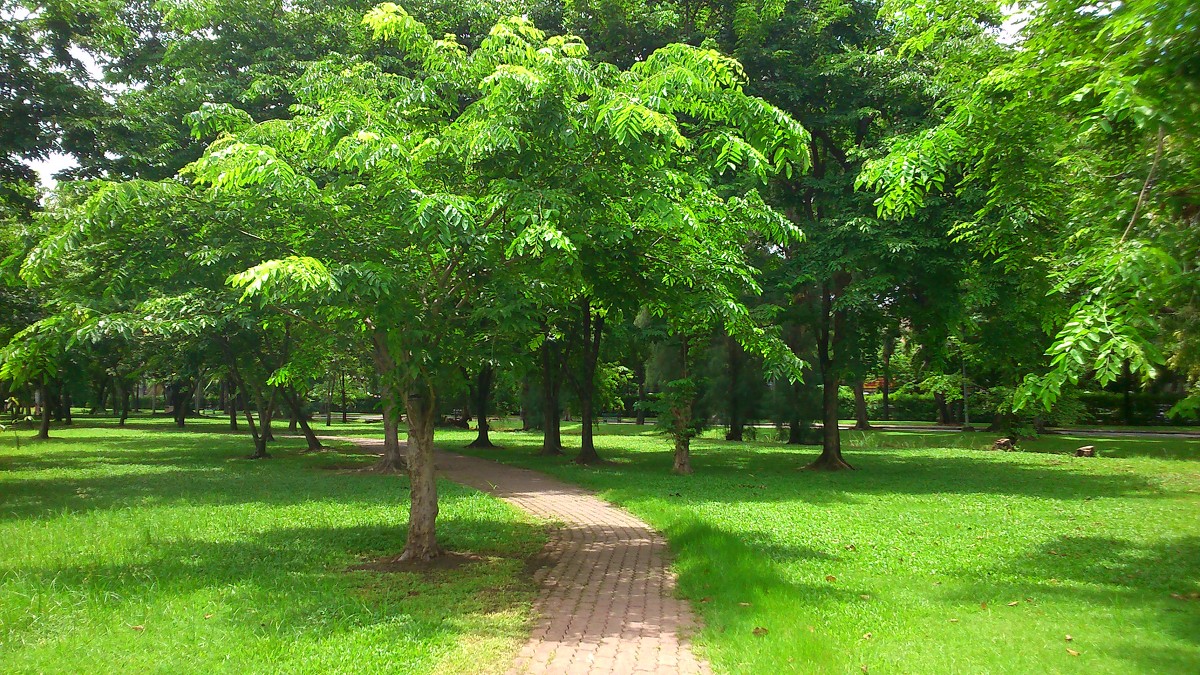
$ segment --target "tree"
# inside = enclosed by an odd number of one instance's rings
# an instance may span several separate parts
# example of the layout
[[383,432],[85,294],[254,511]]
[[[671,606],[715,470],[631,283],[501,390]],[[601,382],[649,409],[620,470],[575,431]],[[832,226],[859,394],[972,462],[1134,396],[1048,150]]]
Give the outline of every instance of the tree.
[[1091,376],[1101,385],[1120,379],[1127,363],[1131,372],[1150,380],[1165,359],[1164,350],[1191,352],[1191,338],[1164,341],[1162,331],[1179,317],[1194,315],[1197,285],[1185,262],[1194,252],[1194,230],[1200,210],[1200,157],[1195,140],[1200,129],[1194,94],[1198,76],[1192,64],[1200,42],[1200,18],[1188,4],[1141,1],[1096,4],[1073,0],[1017,4],[1024,21],[1012,47],[985,40],[956,41],[938,48],[940,35],[980,32],[974,17],[1000,15],[994,3],[940,2],[938,12],[922,14],[897,2],[888,13],[907,35],[906,48],[916,53],[931,51],[943,89],[944,119],[895,140],[888,155],[873,163],[863,175],[863,184],[879,190],[878,209],[883,214],[911,213],[923,207],[928,197],[972,191],[983,196],[977,214],[957,224],[959,237],[1002,261],[1021,261],[1034,256],[1049,257],[1053,294],[1072,307],[1052,324],[1053,342],[1046,352],[1049,369],[1032,369],[1015,401],[1017,409],[1036,402],[1047,408],[1068,388]]
[[[385,410],[404,401],[408,422],[408,465],[412,497],[404,559],[427,559],[439,553],[434,527],[438,507],[431,457],[439,374],[459,368],[488,288],[517,285],[520,270],[550,253],[571,258],[584,247],[572,237],[600,225],[636,278],[676,287],[692,279],[686,260],[639,257],[639,242],[673,241],[678,251],[711,259],[710,265],[737,264],[741,252],[722,253],[697,225],[729,219],[783,232],[785,224],[752,192],[719,195],[713,178],[722,170],[742,168],[761,175],[805,166],[804,129],[774,107],[743,93],[738,63],[713,51],[673,44],[625,72],[587,61],[584,43],[570,36],[547,37],[523,18],[503,21],[472,51],[452,39],[434,40],[411,15],[391,3],[378,6],[365,19],[377,37],[397,46],[424,74],[420,80],[387,73],[367,62],[336,56],[312,67],[296,87],[297,115],[290,120],[246,126],[245,116],[211,107],[208,118],[228,130],[187,173],[215,199],[237,200],[245,209],[278,209],[289,217],[269,220],[257,233],[294,253],[262,263],[233,278],[247,298],[268,305],[285,300],[317,299],[323,316],[355,328],[372,339],[385,389]],[[580,290],[584,301],[594,292],[583,274],[551,280]]]

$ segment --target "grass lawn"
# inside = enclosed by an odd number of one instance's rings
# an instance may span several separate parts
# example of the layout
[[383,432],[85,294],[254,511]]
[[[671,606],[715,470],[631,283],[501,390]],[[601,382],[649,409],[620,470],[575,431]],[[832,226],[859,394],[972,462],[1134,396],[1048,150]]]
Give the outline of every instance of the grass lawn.
[[475,491],[443,482],[439,525],[443,543],[454,550],[475,552],[479,557],[459,568],[387,573],[349,570],[360,561],[396,554],[403,544],[407,486],[401,477],[323,470],[330,466],[365,461],[361,456],[337,453],[299,455],[300,441],[286,441],[272,447],[276,459],[255,462],[238,459],[250,450],[247,437],[220,433],[218,420],[177,432],[161,419],[125,430],[78,421],[73,429],[52,431],[58,440],[34,443],[25,431],[0,435],[0,672],[503,672],[527,634],[534,590],[524,562],[545,543],[545,529],[510,506]]
[[[695,476],[670,476],[669,442],[644,427],[608,425],[596,439],[601,454],[613,463],[595,468],[577,467],[566,459],[535,457],[539,436],[512,432],[494,433],[501,450],[468,452],[544,471],[598,490],[665,532],[674,549],[681,593],[695,602],[707,625],[696,641],[718,670],[737,673],[810,672],[957,673],[1197,673],[1200,667],[1200,441],[1050,437],[1024,444],[1030,452],[986,452],[994,435],[925,432],[845,433],[846,456],[860,471],[828,474],[800,470],[816,453],[812,447],[792,448],[765,441],[737,444],[705,438],[694,443]],[[473,433],[438,431],[439,445],[460,449]],[[1096,444],[1102,457],[1080,460],[1062,453],[1086,442]]]

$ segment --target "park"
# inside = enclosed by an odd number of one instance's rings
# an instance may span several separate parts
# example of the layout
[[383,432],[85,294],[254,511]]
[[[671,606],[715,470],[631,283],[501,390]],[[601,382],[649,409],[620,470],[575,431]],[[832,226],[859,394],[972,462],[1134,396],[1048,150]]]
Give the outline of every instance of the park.
[[732,673],[1196,673],[1200,668],[1200,113],[1200,13],[1187,1],[1039,2],[745,0],[372,2],[0,0],[4,84],[0,93],[0,670],[5,672]]

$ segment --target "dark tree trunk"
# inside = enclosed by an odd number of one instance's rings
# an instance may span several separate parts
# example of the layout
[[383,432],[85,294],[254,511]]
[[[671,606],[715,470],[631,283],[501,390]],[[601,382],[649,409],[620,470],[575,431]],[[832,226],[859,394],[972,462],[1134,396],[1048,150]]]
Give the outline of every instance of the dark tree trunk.
[[1122,411],[1123,425],[1134,425],[1133,415],[1132,396],[1131,390],[1133,386],[1131,368],[1128,358],[1123,364],[1122,371]]
[[1015,420],[1014,416],[1011,412],[997,411],[991,424],[984,430],[988,432],[1003,433],[1007,433],[1011,431],[1013,424]]
[[467,446],[473,448],[492,448],[496,447],[490,440],[489,434],[490,428],[488,418],[489,406],[494,380],[494,370],[491,364],[480,367],[472,392],[474,399],[475,413],[477,420],[477,438]]
[[[254,434],[255,452],[249,459],[261,459],[270,458],[267,448],[268,442],[274,440],[271,434],[271,421],[272,409],[275,404],[275,393],[273,392],[269,401],[261,390],[255,388],[254,392],[259,415],[258,422],[258,432]],[[248,418],[252,419],[248,413]]]
[[870,430],[871,426],[869,420],[865,396],[864,385],[861,381],[855,383],[853,388],[854,392],[855,410],[856,423],[855,430]]
[[693,469],[690,463],[690,438],[685,435],[681,436],[677,436],[674,441],[674,457],[672,473],[683,475],[689,475],[693,473]]
[[742,405],[740,399],[740,377],[742,368],[743,356],[742,350],[736,341],[730,337],[726,337],[727,356],[729,367],[728,408],[728,421],[729,427],[725,437],[727,441],[742,441],[744,422],[742,418]]
[[560,389],[562,368],[560,345],[547,337],[542,346],[542,373],[543,407],[542,411],[543,443],[541,454],[551,456],[563,454],[561,435]]
[[646,378],[646,370],[644,361],[639,361],[636,368],[637,386],[637,399],[635,423],[638,425],[645,425],[646,421],[646,407],[647,403]]
[[[260,425],[264,426],[263,435],[267,442],[276,442],[273,432],[273,422],[278,412],[277,395],[273,391],[264,414],[260,414]],[[261,424],[265,421],[265,425]]]
[[407,472],[407,464],[404,454],[404,450],[399,441],[398,430],[402,415],[400,407],[400,395],[391,387],[385,387],[383,396],[384,454],[376,465],[376,470],[387,472]]
[[347,414],[347,403],[346,378],[344,368],[340,372],[340,387],[341,409],[341,421],[344,425],[348,421]]
[[[376,466],[377,471],[407,471],[408,467],[407,462],[402,453],[398,437],[398,431],[401,415],[400,406],[402,393],[397,390],[393,377],[397,367],[388,347],[386,333],[377,329],[373,334],[374,347],[372,355],[377,371],[382,379],[384,433],[384,455]],[[342,375],[343,397],[344,395],[344,369]]]
[[820,326],[817,343],[818,357],[822,379],[822,453],[808,468],[816,470],[837,470],[853,468],[842,457],[840,441],[839,416],[839,394],[838,390],[840,383],[834,360],[837,347],[843,338],[845,317],[844,311],[833,309],[834,292],[827,286],[822,289]]
[[423,391],[408,392],[406,404],[408,422],[407,461],[410,481],[411,499],[407,540],[400,560],[430,560],[444,553],[437,543],[435,527],[438,507],[433,449],[434,421],[436,413],[436,401],[431,387],[422,387]]
[[320,451],[323,447],[319,439],[313,431],[302,411],[300,399],[294,390],[289,388],[282,391],[281,395],[291,412],[293,425],[298,425],[306,441],[307,451],[311,452]]
[[332,377],[327,379],[328,386],[326,390],[325,405],[325,427],[331,427],[332,423],[332,404],[334,384]]
[[237,411],[238,407],[237,402],[237,388],[231,376],[227,381],[226,386],[226,409],[229,416],[229,426],[231,431],[238,431],[238,426]]
[[937,410],[937,423],[943,425],[949,424],[951,417],[944,393],[939,392],[934,392],[934,398]]
[[583,302],[583,368],[577,383],[577,392],[580,404],[582,428],[580,453],[574,461],[579,464],[588,464],[597,462],[601,459],[595,449],[593,433],[595,376],[598,363],[600,346],[604,325],[604,316],[593,317],[590,299]]
[[42,386],[39,390],[39,394],[41,401],[41,408],[40,425],[38,433],[36,439],[47,440],[50,438],[49,433],[50,426],[53,413],[47,386]]
[[167,390],[168,399],[173,407],[173,415],[176,426],[183,428],[185,425],[187,401],[188,396],[183,383],[172,383]]
[[119,426],[125,426],[127,420],[129,415],[129,402],[130,394],[124,381],[119,378],[114,378],[114,390],[117,401],[117,411],[119,411]]
[[101,379],[95,386],[96,397],[90,411],[90,415],[104,414],[106,410],[105,404],[106,398],[108,394],[107,389],[107,379]]
[[882,419],[889,422],[891,415],[890,406],[890,363],[893,352],[894,352],[895,342],[893,338],[889,336],[885,341],[882,357],[882,369],[883,379],[881,391],[882,395]]
[[[694,403],[695,393],[694,388],[689,386],[686,390],[686,395],[677,400],[673,401],[671,408],[674,442],[673,474],[688,475],[694,473],[690,461],[690,445],[692,417],[694,413]],[[690,374],[689,361],[689,341],[685,336],[681,341],[680,353],[682,368],[682,379],[687,380]]]
[[520,430],[523,432],[531,431],[533,427],[531,423],[531,414],[527,404],[530,399],[530,386],[528,373],[522,379],[522,383],[520,401],[520,417],[522,425]]
[[807,425],[801,421],[802,389],[804,383],[796,382],[791,384],[788,393],[789,412],[787,444],[792,445],[804,444],[807,440]]
[[60,398],[63,415],[62,423],[65,425],[73,425],[72,409],[72,399],[69,390],[68,391],[64,385]]

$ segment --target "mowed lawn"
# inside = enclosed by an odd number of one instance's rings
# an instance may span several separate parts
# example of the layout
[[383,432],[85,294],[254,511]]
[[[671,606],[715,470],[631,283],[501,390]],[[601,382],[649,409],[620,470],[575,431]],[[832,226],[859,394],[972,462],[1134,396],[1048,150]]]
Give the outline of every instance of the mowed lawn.
[[299,454],[302,444],[289,440],[272,447],[275,459],[254,462],[241,459],[251,449],[247,437],[220,433],[216,420],[178,432],[162,421],[126,431],[77,421],[75,429],[53,431],[54,442],[30,442],[28,432],[0,434],[0,671],[5,673],[142,672],[180,673],[316,672],[503,672],[527,634],[534,588],[524,562],[545,543],[544,527],[495,498],[443,481],[440,530],[445,546],[476,555],[458,568],[383,573],[350,569],[363,561],[397,554],[403,545],[407,482],[400,477],[335,471],[326,467],[369,461],[360,455],[335,453]]
[[[1200,673],[1200,441],[1121,439],[1095,442],[1102,457],[1080,460],[1064,454],[1089,439],[1051,437],[1025,444],[1031,452],[986,452],[995,435],[846,432],[846,457],[859,471],[828,474],[801,470],[817,450],[769,442],[731,443],[709,439],[694,442],[695,476],[671,476],[669,442],[646,427],[606,425],[596,442],[609,465],[583,469],[566,458],[535,458],[539,436],[506,431],[492,435],[503,449],[468,452],[542,470],[597,490],[665,532],[675,552],[681,593],[692,600],[707,624],[697,642],[719,671],[739,673],[810,672],[847,673]],[[438,432],[442,447],[461,448],[473,433]]]

